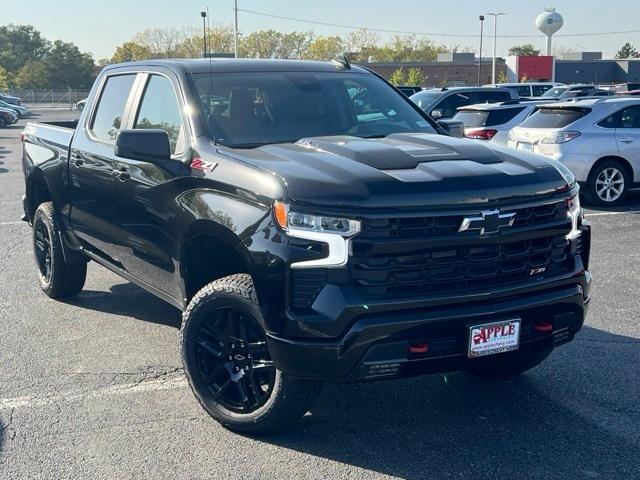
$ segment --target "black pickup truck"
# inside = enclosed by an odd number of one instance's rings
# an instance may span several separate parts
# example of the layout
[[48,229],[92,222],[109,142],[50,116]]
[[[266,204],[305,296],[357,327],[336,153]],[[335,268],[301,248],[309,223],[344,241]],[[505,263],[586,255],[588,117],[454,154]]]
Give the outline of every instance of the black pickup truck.
[[583,325],[589,299],[590,228],[583,220],[575,177],[561,165],[531,154],[447,136],[432,119],[375,73],[347,63],[247,60],[167,60],[109,66],[99,75],[78,122],[53,124],[29,123],[24,130],[25,219],[33,226],[33,243],[40,285],[48,296],[62,299],[82,292],[88,260],[95,261],[183,311],[182,352],[185,373],[198,400],[210,414],[228,428],[255,433],[275,429],[304,414],[317,396],[322,382],[360,382],[463,369],[482,376],[504,377],[522,373],[543,361],[555,346],[570,341]]

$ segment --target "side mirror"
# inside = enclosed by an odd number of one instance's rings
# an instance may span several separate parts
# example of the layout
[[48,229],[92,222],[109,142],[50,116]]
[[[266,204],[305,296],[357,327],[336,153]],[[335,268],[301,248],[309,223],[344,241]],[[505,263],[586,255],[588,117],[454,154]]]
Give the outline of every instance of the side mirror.
[[163,163],[169,161],[171,155],[169,139],[166,131],[159,129],[138,129],[136,130],[121,130],[117,135],[115,147],[115,155],[119,157],[156,163]]
[[437,120],[437,124],[451,136],[454,137],[462,138],[465,136],[464,131],[464,123],[459,120],[447,119],[443,119],[438,121]]
[[441,118],[443,115],[443,111],[440,109],[435,109],[431,111],[431,114],[432,118],[437,119]]

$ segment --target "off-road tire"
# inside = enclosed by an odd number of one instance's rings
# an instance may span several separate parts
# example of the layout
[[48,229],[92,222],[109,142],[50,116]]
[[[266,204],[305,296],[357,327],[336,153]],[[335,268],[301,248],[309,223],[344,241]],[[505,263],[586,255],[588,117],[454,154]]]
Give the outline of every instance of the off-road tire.
[[204,380],[204,375],[197,364],[196,343],[201,328],[207,316],[220,309],[232,309],[252,318],[263,332],[261,312],[251,276],[247,274],[235,274],[211,282],[195,294],[183,314],[181,333],[182,337],[182,359],[186,376],[194,394],[204,409],[216,420],[225,427],[231,430],[257,435],[264,434],[280,429],[297,420],[308,411],[320,393],[321,383],[291,378],[287,373],[275,368],[275,374],[270,396],[263,405],[250,412],[244,413],[234,412],[221,403],[216,401]]
[[[42,290],[50,297],[55,299],[72,297],[78,294],[83,288],[86,277],[87,261],[76,261],[70,264],[64,257],[60,234],[60,224],[52,203],[48,202],[40,205],[34,214],[33,227],[33,244],[39,283]],[[38,262],[37,245],[39,228],[45,229],[48,235],[50,251],[50,262],[49,273],[45,274]]]

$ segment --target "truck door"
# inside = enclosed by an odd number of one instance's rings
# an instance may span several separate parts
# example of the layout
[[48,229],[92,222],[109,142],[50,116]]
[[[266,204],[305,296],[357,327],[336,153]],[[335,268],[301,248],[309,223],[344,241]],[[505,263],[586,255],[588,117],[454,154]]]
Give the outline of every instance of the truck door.
[[112,177],[113,165],[115,160],[114,149],[115,139],[120,128],[125,125],[128,102],[137,74],[110,75],[104,79],[96,96],[97,102],[89,114],[86,124],[79,124],[72,142],[69,163],[69,171],[71,198],[71,209],[70,218],[72,227],[84,244],[85,248],[113,263],[115,241],[112,227],[113,207]]
[[131,129],[163,129],[169,136],[172,158],[169,162],[162,164],[120,157],[116,157],[114,181],[113,191],[115,229],[119,231],[118,238],[124,240],[117,245],[116,258],[127,272],[137,278],[156,287],[176,299],[182,298],[176,273],[180,235],[178,218],[175,217],[177,196],[180,192],[178,185],[181,178],[191,175],[186,160],[190,153],[187,123],[183,113],[183,104],[179,99],[177,85],[169,77],[159,74],[144,74],[141,78],[134,109],[131,113]]

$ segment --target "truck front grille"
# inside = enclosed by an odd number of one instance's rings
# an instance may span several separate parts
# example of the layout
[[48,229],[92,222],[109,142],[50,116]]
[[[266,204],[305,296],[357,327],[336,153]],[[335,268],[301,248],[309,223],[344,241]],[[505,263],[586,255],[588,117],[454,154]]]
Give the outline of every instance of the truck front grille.
[[352,280],[354,286],[366,299],[423,295],[453,294],[523,283],[561,274],[570,269],[569,242],[562,236],[547,236],[547,237],[490,244],[478,242],[457,246],[426,248],[399,254],[367,254],[365,248],[361,251],[355,247],[352,265]]

